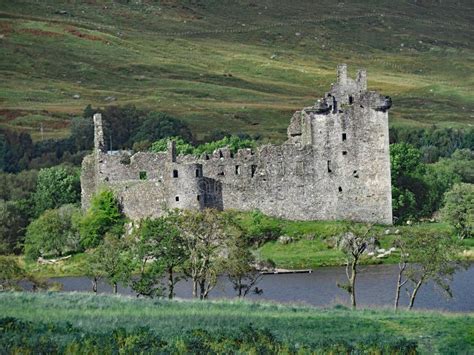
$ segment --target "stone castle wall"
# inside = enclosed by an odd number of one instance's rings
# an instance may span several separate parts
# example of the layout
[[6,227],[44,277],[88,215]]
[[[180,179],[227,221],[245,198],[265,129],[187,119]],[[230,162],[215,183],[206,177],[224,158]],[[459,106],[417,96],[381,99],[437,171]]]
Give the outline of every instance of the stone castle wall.
[[346,65],[338,67],[338,80],[327,94],[313,106],[296,112],[293,116],[288,131],[288,141],[281,145],[264,145],[253,151],[245,149],[233,154],[226,148],[201,157],[188,156],[176,156],[174,145],[170,144],[166,153],[137,153],[130,156],[128,152],[111,154],[104,151],[101,118],[97,114],[94,118],[96,125],[95,152],[84,159],[81,181],[83,207],[87,209],[91,196],[103,185],[114,190],[119,198],[127,215],[134,219],[150,216],[159,216],[165,208],[184,208],[200,209],[207,208],[250,210],[258,209],[266,214],[293,220],[353,220],[388,224],[392,223],[390,167],[388,132],[388,110],[391,104],[390,99],[367,90],[366,71],[359,71],[356,80],[348,79]]

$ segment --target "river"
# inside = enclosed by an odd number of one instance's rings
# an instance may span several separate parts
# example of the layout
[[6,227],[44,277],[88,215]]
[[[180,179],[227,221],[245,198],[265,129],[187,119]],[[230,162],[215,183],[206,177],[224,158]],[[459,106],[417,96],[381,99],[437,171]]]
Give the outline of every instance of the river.
[[[264,275],[257,287],[263,290],[261,295],[249,294],[246,299],[272,301],[282,303],[304,304],[322,307],[330,307],[338,304],[349,305],[349,297],[347,293],[339,288],[336,283],[346,283],[345,268],[341,267],[326,267],[316,269],[312,273],[298,274],[278,274]],[[452,299],[447,297],[431,283],[422,286],[416,299],[414,308],[421,309],[432,309],[459,312],[474,312],[474,264],[471,264],[468,269],[459,270],[450,284],[454,295]],[[391,307],[393,304],[395,288],[398,270],[398,265],[360,266],[356,287],[356,293],[358,306],[365,307]],[[63,284],[63,291],[91,291],[91,280],[85,277],[64,277],[51,280]],[[210,293],[210,299],[232,298],[236,295],[231,285],[225,277],[221,277],[217,285]],[[176,296],[180,298],[191,298],[191,281],[180,281],[176,286]],[[98,293],[110,293],[113,289],[103,281],[98,286]],[[401,307],[407,305],[408,299],[406,292],[402,290],[400,303]],[[134,295],[130,288],[119,287],[119,293],[127,295]]]

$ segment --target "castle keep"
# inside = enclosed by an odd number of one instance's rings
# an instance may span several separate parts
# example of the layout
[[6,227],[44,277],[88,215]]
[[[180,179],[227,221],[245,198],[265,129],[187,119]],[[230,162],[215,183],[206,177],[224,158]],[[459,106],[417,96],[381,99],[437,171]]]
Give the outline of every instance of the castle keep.
[[337,75],[337,81],[328,93],[314,105],[295,112],[288,128],[288,139],[283,145],[264,145],[253,151],[244,148],[233,155],[227,148],[217,150],[212,154],[199,157],[177,155],[174,142],[169,143],[167,153],[139,152],[131,155],[127,152],[112,154],[105,151],[101,115],[94,114],[95,148],[92,154],[84,158],[81,179],[83,208],[87,208],[94,193],[102,187],[108,187],[114,191],[122,204],[125,214],[134,219],[150,216],[159,216],[167,208],[195,209],[214,208],[221,209],[252,210],[257,209],[269,215],[295,220],[350,220],[392,224],[391,187],[388,124],[388,110],[392,104],[390,98],[368,90],[366,70],[359,70],[355,79],[348,78],[346,65],[339,65]]

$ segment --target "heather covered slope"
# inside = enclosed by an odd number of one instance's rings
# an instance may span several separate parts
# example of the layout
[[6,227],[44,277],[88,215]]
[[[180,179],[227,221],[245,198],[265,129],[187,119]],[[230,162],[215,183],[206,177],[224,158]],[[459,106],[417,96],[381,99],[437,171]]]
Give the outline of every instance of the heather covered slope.
[[369,86],[393,97],[394,103],[391,115],[393,125],[466,127],[473,121],[474,53],[474,7],[470,1],[361,1],[344,2],[300,0],[290,1],[197,1],[143,1],[139,4],[107,1],[61,2],[49,0],[39,2],[31,0],[15,1],[0,0],[0,78],[2,85],[0,96],[0,125],[37,134],[42,123],[47,137],[65,136],[71,115],[79,113],[89,102],[95,106],[130,104],[171,113],[186,120],[199,135],[215,128],[225,128],[234,132],[259,133],[276,140],[282,140],[292,111],[311,104],[335,79],[335,65],[341,62],[348,63],[352,75],[359,66],[368,67]]

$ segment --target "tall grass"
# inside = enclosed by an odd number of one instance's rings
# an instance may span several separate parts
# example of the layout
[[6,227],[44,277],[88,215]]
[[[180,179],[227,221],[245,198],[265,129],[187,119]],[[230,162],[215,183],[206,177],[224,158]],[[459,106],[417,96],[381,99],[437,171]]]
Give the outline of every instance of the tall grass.
[[432,312],[404,312],[394,313],[390,310],[374,310],[352,311],[342,307],[328,309],[260,303],[221,301],[217,302],[148,300],[106,295],[94,296],[89,294],[71,293],[67,294],[57,293],[42,294],[20,293],[2,293],[0,297],[0,313],[2,317],[10,317],[39,324],[63,325],[67,322],[79,332],[92,333],[104,333],[119,328],[131,331],[140,327],[149,329],[162,339],[174,339],[185,333],[199,328],[212,333],[230,336],[243,327],[251,326],[257,329],[267,329],[277,340],[290,344],[298,344],[310,347],[329,342],[354,344],[361,339],[402,339],[415,340],[422,352],[432,351],[437,352],[468,353],[474,351],[474,316],[470,314],[451,314]]

